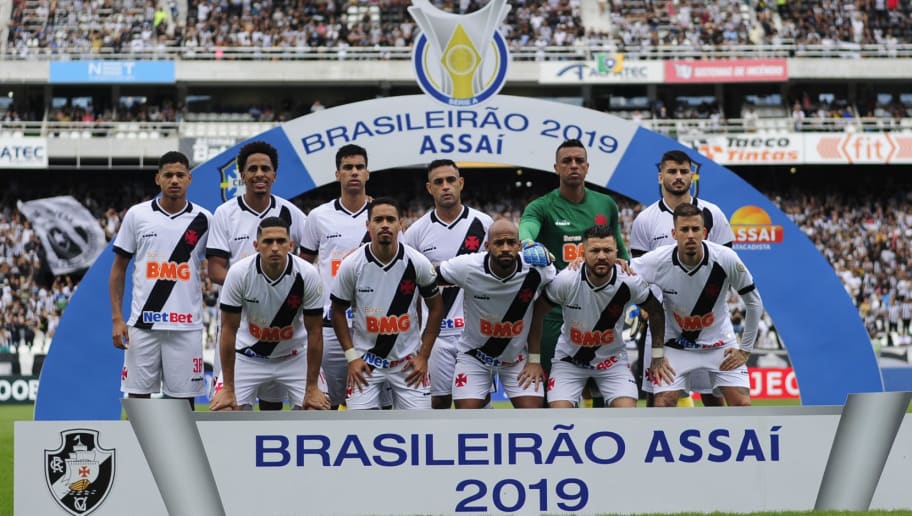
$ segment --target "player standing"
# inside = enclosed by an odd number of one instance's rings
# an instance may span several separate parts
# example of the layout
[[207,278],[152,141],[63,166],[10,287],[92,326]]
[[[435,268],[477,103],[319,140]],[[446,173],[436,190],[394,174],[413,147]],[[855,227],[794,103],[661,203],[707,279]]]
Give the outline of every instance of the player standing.
[[259,224],[254,245],[258,253],[236,262],[229,270],[220,296],[221,318],[220,346],[223,386],[214,396],[210,405],[211,410],[252,409],[260,385],[276,385],[286,392],[293,407],[304,409],[329,409],[329,398],[318,385],[322,355],[322,315],[323,287],[317,271],[311,264],[291,254],[295,244],[290,238],[288,222],[278,217],[267,217]]
[[[656,407],[675,406],[692,372],[704,370],[709,373],[712,388],[720,390],[729,406],[750,405],[749,380],[746,364],[756,341],[758,324],[764,309],[750,273],[732,249],[707,241],[703,210],[691,204],[680,204],[673,213],[674,226],[672,234],[677,244],[664,246],[634,259],[632,266],[644,280],[659,287],[663,294],[663,307],[665,315],[665,358],[676,373],[674,381],[667,385],[652,383]],[[733,330],[726,301],[727,294],[733,286],[745,302],[746,312],[743,335],[740,344]]]
[[[541,334],[541,320],[538,315],[543,315],[556,306],[561,307],[564,323],[557,345],[548,384],[549,406],[553,408],[571,408],[577,403],[589,378],[593,379],[608,407],[636,408],[638,390],[627,359],[625,343],[622,337],[626,307],[629,303],[641,304],[648,311],[653,329],[652,352],[659,354],[662,350],[664,339],[664,317],[660,303],[651,292],[647,283],[637,276],[628,275],[616,264],[617,248],[612,228],[596,225],[583,232],[584,264],[578,270],[565,269],[546,287],[544,295],[537,301],[529,338],[529,356],[539,353]],[[656,359],[653,374],[662,381],[670,381],[674,373],[662,359]]]
[[[658,176],[661,198],[640,212],[634,220],[630,238],[631,256],[636,257],[661,246],[673,243],[673,212],[680,204],[691,204],[703,211],[709,241],[726,246],[731,247],[734,237],[730,224],[721,209],[712,203],[691,195],[691,188],[694,177],[693,163],[685,151],[673,150],[664,153],[658,165]],[[723,399],[715,395],[711,389],[708,374],[695,371],[690,377],[689,391],[700,392],[702,401],[705,406],[723,406]],[[641,366],[644,373],[649,367],[650,355],[644,352],[645,340],[641,339],[638,345]],[[651,383],[642,382],[651,406]],[[653,294],[661,301],[661,292],[656,289]]]
[[[399,242],[400,210],[396,201],[388,198],[377,198],[368,204],[367,225],[371,238],[370,243],[343,259],[334,281],[331,294],[333,327],[348,365],[346,406],[350,409],[381,409],[380,395],[386,383],[390,386],[396,409],[431,409],[427,361],[439,331],[444,311],[437,283],[437,276],[430,261],[413,248]],[[420,294],[428,305],[428,322],[419,339],[418,312],[416,298]],[[350,331],[346,313],[350,307],[353,313],[353,324]]]
[[[555,255],[555,265],[559,271],[582,255],[581,246],[583,232],[593,225],[607,225],[613,229],[618,248],[618,257],[627,260],[629,256],[621,231],[617,205],[611,196],[586,188],[585,181],[589,168],[587,152],[583,143],[574,138],[560,144],[556,151],[554,169],[559,179],[559,187],[531,202],[524,210],[519,226],[519,235],[523,242],[534,241],[540,242]],[[550,372],[551,361],[563,321],[560,309],[556,308],[545,316],[542,339],[542,365],[546,373]],[[592,406],[598,406],[602,403],[594,401]]]
[[[464,182],[456,163],[448,159],[437,159],[428,164],[426,189],[434,201],[434,208],[413,223],[403,234],[402,242],[420,251],[435,265],[455,256],[481,251],[492,218],[486,214],[462,204],[461,198]],[[431,381],[432,404],[434,409],[449,409],[452,404],[452,384],[459,339],[465,326],[462,289],[455,286],[444,286],[441,293],[445,315],[429,361]]]
[[[121,379],[123,392],[132,398],[147,398],[160,391],[170,397],[187,399],[193,408],[195,397],[205,393],[202,347],[202,289],[199,271],[208,236],[211,213],[187,200],[187,190],[192,180],[187,157],[180,152],[166,152],[160,159],[155,181],[162,193],[155,199],[135,205],[128,210],[113,245],[115,256],[109,279],[109,293],[112,306],[113,346],[125,350]],[[127,266],[132,259],[134,263],[130,316],[125,323],[122,311]]]
[[438,267],[441,283],[460,286],[464,291],[465,330],[460,340],[453,382],[453,396],[457,409],[483,408],[495,375],[498,375],[505,392],[515,408],[542,408],[544,394],[544,375],[539,367],[537,375],[529,376],[523,373],[527,362],[541,362],[541,355],[529,355],[527,351],[527,338],[533,314],[532,306],[545,287],[557,274],[553,265],[531,266],[520,258],[521,245],[516,224],[506,219],[498,219],[490,226],[485,246],[487,252],[462,255],[443,262]]
[[[214,214],[211,235],[206,250],[208,274],[212,282],[220,285],[224,283],[229,267],[239,260],[256,253],[254,246],[259,223],[267,217],[277,216],[289,223],[291,239],[297,243],[302,238],[306,217],[302,211],[290,202],[272,194],[272,185],[276,182],[279,163],[278,152],[272,145],[263,141],[255,141],[245,145],[240,149],[237,159],[237,168],[245,187],[244,194],[219,205]],[[286,394],[282,389],[264,384],[259,390],[260,410],[281,410]],[[220,367],[216,364],[216,374],[213,380],[213,392],[217,392],[220,387]],[[220,359],[218,352],[215,358]]]

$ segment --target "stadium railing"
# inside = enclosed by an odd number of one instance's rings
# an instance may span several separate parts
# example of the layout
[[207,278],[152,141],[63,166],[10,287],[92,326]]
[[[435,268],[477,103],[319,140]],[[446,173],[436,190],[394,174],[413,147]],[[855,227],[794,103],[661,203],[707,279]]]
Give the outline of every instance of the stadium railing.
[[[706,46],[697,47],[683,46],[621,46],[600,43],[571,46],[554,46],[541,48],[511,45],[510,51],[513,59],[519,61],[590,61],[596,59],[596,54],[622,53],[631,59],[653,59],[658,60],[681,59],[784,58],[792,57],[807,58],[912,58],[912,44],[901,44],[891,47],[881,44],[861,45],[842,42],[834,45],[809,45],[792,42],[774,44]],[[184,60],[188,61],[199,60],[410,60],[412,51],[411,47],[216,47],[206,48],[176,47],[154,48],[142,50],[124,49],[118,52],[110,48],[103,48],[96,52],[82,52],[63,49],[38,48],[18,49],[13,45],[8,45],[0,60]]]
[[[51,139],[108,138],[127,139],[225,137],[244,138],[256,135],[278,125],[272,122],[186,122],[53,122],[31,121],[27,122],[0,122],[0,138],[21,137],[46,137]],[[738,133],[781,134],[796,132],[793,120],[787,117],[775,118],[761,118],[753,122],[738,118],[715,121],[707,118],[667,119],[645,118],[636,122],[644,127],[671,136]],[[799,132],[862,132],[895,131],[912,132],[912,118],[897,119],[872,117],[850,118],[829,118],[819,119],[810,117],[801,122]],[[629,119],[629,113],[608,112]]]

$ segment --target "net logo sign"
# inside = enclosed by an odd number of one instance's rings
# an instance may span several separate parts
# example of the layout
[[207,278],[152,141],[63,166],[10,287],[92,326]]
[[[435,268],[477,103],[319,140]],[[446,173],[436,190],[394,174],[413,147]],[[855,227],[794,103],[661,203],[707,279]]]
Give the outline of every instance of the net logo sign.
[[774,225],[768,213],[764,210],[756,206],[748,205],[737,209],[730,217],[731,226],[735,237],[733,247],[737,250],[770,250],[772,245],[783,243],[783,227],[779,225]]
[[408,10],[422,31],[414,46],[412,61],[420,87],[428,95],[440,102],[450,106],[473,106],[488,101],[500,91],[505,83],[510,57],[506,42],[497,29],[511,8],[505,0],[494,0],[478,11],[465,15],[456,15],[439,10],[427,0],[415,0]]

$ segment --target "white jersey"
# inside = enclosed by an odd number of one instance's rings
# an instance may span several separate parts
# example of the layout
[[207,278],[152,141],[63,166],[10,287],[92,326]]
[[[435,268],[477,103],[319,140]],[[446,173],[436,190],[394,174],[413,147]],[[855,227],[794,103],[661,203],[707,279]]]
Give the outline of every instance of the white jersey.
[[[317,266],[324,284],[324,321],[331,321],[331,309],[330,294],[333,282],[343,259],[364,243],[371,241],[366,229],[367,215],[367,203],[355,212],[350,212],[344,207],[339,199],[335,199],[319,206],[310,211],[307,224],[300,245],[303,252],[318,256]],[[351,314],[347,321],[352,324]]]
[[205,255],[222,257],[228,260],[229,266],[246,257],[256,254],[253,243],[256,239],[257,230],[260,222],[267,217],[276,216],[290,223],[289,234],[296,246],[300,244],[305,226],[306,217],[302,211],[289,201],[272,195],[269,207],[264,212],[257,212],[248,206],[242,196],[229,200],[218,207],[214,213],[211,233]]
[[201,261],[209,233],[210,212],[201,207],[188,202],[186,208],[175,214],[165,212],[156,199],[132,206],[127,212],[113,245],[114,252],[134,260],[131,308],[127,325],[146,330],[196,330],[202,328],[202,289],[199,273]]
[[[433,263],[439,263],[459,255],[477,252],[482,249],[489,227],[493,221],[489,215],[464,205],[462,212],[457,219],[448,224],[437,218],[435,210],[431,210],[413,223],[403,235],[402,241],[422,253]],[[464,326],[463,305],[463,292],[459,287],[449,286],[443,288],[441,293],[444,305],[444,318],[441,323],[440,336],[461,335]]]
[[726,301],[729,288],[733,288],[743,295],[755,289],[753,278],[736,253],[730,248],[713,243],[703,241],[703,261],[694,270],[687,270],[679,260],[676,245],[664,246],[632,260],[632,266],[645,281],[661,289],[665,314],[665,331],[666,345],[689,350],[700,349],[712,349],[734,345],[737,341],[732,326]]
[[[417,352],[420,345],[416,297],[419,292],[422,297],[429,298],[439,293],[436,272],[428,259],[409,246],[399,243],[396,257],[389,263],[383,264],[372,253],[369,244],[342,260],[333,284],[331,298],[335,302],[350,306],[353,314],[353,336],[354,348],[361,354],[372,354],[377,360],[397,361]],[[374,360],[368,360],[372,365],[377,365]]]
[[544,294],[549,302],[562,307],[563,323],[555,350],[554,361],[563,360],[583,368],[593,368],[626,349],[622,335],[626,305],[630,303],[640,304],[647,300],[650,293],[648,284],[639,276],[628,276],[616,265],[608,283],[596,287],[588,280],[588,267],[584,266],[577,270],[564,269],[547,287]]
[[256,254],[240,260],[229,269],[221,292],[220,308],[228,312],[241,313],[241,323],[235,339],[235,349],[244,355],[261,358],[280,358],[298,354],[306,348],[307,334],[302,315],[318,315],[322,313],[323,288],[319,275],[313,265],[296,256],[289,254],[285,271],[278,279],[272,280],[262,271],[260,254]]
[[[674,228],[673,211],[660,199],[640,212],[633,221],[630,237],[630,248],[632,254],[641,254],[675,242],[672,236],[672,229]],[[699,198],[693,198],[692,204],[702,209],[704,217],[704,223],[708,233],[707,240],[722,245],[731,245],[735,238],[729,222],[719,207],[714,204]]]
[[465,291],[464,307],[466,326],[459,344],[459,350],[470,354],[486,365],[497,366],[516,362],[527,349],[527,337],[532,315],[532,306],[547,284],[557,275],[554,266],[532,267],[519,260],[517,270],[507,278],[500,278],[489,269],[489,253],[476,253],[456,257],[441,263],[439,269],[443,282],[457,285]]

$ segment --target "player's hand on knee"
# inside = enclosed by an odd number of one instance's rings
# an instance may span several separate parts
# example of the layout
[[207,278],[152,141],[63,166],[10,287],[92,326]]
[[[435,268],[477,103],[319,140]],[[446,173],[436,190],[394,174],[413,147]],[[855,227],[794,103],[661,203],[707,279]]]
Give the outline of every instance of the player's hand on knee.
[[302,410],[329,410],[331,407],[330,401],[327,395],[315,387],[308,387],[305,392],[305,397],[302,404]]
[[235,394],[232,388],[223,386],[212,398],[210,402],[210,411],[229,411],[238,410],[238,406]]
[[552,254],[540,243],[528,240],[522,242],[522,253],[523,261],[532,266],[546,266],[551,264],[555,260]]
[[736,347],[732,347],[724,350],[724,358],[719,370],[727,371],[736,369],[746,364],[750,356],[750,351],[740,349]]
[[419,355],[417,355],[407,362],[403,368],[403,372],[407,372],[406,381],[408,386],[415,388],[427,382],[428,374],[428,364],[427,359]]
[[665,357],[659,357],[657,358],[652,358],[652,361],[650,365],[649,374],[651,381],[656,385],[661,385],[662,383],[671,384],[674,380],[676,373]]
[[518,384],[524,389],[527,389],[530,385],[534,385],[534,389],[537,393],[540,387],[544,385],[544,372],[540,363],[533,363],[528,361],[517,377]]
[[362,359],[358,358],[348,364],[348,372],[347,385],[351,388],[357,388],[359,392],[363,392],[363,389],[368,386],[367,378],[372,375],[372,371],[369,365]]

